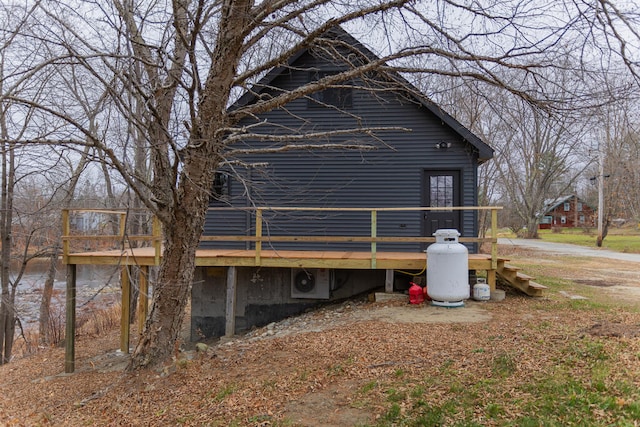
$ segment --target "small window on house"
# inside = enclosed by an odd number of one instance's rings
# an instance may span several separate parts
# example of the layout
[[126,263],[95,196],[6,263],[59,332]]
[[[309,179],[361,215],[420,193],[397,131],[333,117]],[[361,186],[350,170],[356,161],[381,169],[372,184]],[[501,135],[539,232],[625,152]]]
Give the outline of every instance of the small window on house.
[[230,195],[230,182],[229,175],[225,172],[216,172],[213,183],[211,193],[211,200],[224,201],[228,199]]
[[[309,95],[308,106],[314,108],[318,107],[333,106],[342,109],[352,107],[353,99],[353,91],[349,81],[339,83],[334,87],[329,87]],[[315,71],[310,73],[310,77],[309,81],[313,82],[334,74],[336,74],[340,71]]]
[[561,224],[565,224],[567,223],[567,219],[566,216],[562,216],[561,219]]
[[579,212],[583,211],[583,204],[581,202],[577,202],[577,211]]
[[585,215],[580,215],[579,218],[579,222],[582,224],[586,223],[585,222]]
[[565,202],[564,205],[564,211],[570,211],[570,202]]

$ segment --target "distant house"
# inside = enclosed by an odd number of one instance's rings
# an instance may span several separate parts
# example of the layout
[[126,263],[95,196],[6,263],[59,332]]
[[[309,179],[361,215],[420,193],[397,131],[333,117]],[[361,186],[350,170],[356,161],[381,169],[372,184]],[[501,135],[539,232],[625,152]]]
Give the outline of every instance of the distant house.
[[547,201],[544,208],[544,214],[539,225],[539,229],[548,229],[556,227],[593,227],[597,218],[597,214],[595,209],[575,195],[569,195],[559,199]]

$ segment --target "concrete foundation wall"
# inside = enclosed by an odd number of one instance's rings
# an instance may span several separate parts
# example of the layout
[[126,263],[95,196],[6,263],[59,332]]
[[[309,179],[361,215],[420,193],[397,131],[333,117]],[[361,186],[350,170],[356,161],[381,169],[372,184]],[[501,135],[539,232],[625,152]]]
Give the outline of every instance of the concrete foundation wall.
[[[236,272],[237,276],[236,299],[236,333],[244,331],[303,312],[309,308],[333,301],[344,299],[368,291],[384,288],[385,270],[332,270],[329,286],[329,299],[292,298],[292,271],[288,268],[268,268],[238,267]],[[223,336],[225,332],[227,277],[227,267],[201,267],[196,270],[191,296],[191,340],[196,341],[202,339]]]

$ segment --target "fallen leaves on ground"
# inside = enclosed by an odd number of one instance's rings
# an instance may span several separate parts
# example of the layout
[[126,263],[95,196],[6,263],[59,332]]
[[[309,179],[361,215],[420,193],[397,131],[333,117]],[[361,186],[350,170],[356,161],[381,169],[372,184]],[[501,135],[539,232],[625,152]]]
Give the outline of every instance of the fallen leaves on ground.
[[[228,341],[211,344],[206,352],[183,351],[165,371],[123,372],[127,356],[118,353],[118,331],[99,337],[81,338],[76,347],[76,374],[63,375],[64,349],[48,349],[0,367],[0,424],[9,426],[52,425],[247,425],[308,425],[331,426],[376,425],[397,393],[400,411],[411,410],[401,397],[416,393],[416,384],[427,384],[422,392],[429,405],[437,406],[482,382],[494,381],[493,393],[474,397],[482,404],[472,409],[477,423],[491,425],[483,408],[497,400],[502,401],[502,419],[515,419],[522,413],[517,403],[532,397],[520,386],[550,373],[558,362],[576,345],[573,375],[579,380],[590,376],[588,363],[581,363],[580,343],[596,338],[615,369],[611,371],[608,382],[623,378],[640,388],[640,339],[623,331],[638,331],[640,315],[636,310],[600,310],[570,309],[558,295],[536,300],[510,292],[503,302],[469,302],[468,306],[485,310],[489,316],[487,321],[472,323],[441,323],[397,322],[387,317],[377,319],[376,311],[393,306],[411,315],[417,310],[403,302],[372,303],[364,300],[334,305],[305,315],[303,321],[290,321],[278,330],[290,333],[269,334],[266,327]],[[615,325],[615,334],[602,334],[602,325]],[[627,404],[623,397],[619,397],[620,406]],[[601,416],[604,422],[608,421],[606,411]]]

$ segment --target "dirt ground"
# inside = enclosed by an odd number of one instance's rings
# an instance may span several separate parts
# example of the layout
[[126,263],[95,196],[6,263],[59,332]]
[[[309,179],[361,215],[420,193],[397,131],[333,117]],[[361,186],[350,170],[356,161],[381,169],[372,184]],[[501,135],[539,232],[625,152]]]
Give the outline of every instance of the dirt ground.
[[[576,291],[582,290],[596,299],[600,296],[612,298],[622,304],[640,302],[640,263],[609,259],[585,257],[570,257],[563,254],[546,253],[534,250],[521,248],[514,250],[511,254],[506,254],[514,259],[516,265],[523,267],[524,271],[536,277],[555,278],[559,279],[570,280],[581,286],[576,287]],[[533,269],[527,269],[532,262],[537,266]]]
[[[63,375],[64,349],[43,349],[35,355],[17,360],[0,368],[0,425],[161,425],[334,426],[375,425],[384,411],[385,393],[373,385],[393,381],[401,374],[416,379],[447,361],[452,372],[469,372],[473,375],[490,376],[485,367],[492,360],[507,352],[518,354],[518,381],[543,369],[547,363],[553,363],[554,343],[588,334],[593,336],[631,338],[640,337],[640,270],[638,264],[542,254],[529,250],[514,250],[509,253],[513,264],[525,266],[526,274],[575,282],[559,293],[551,289],[545,298],[533,299],[507,289],[507,298],[500,302],[467,302],[463,308],[447,308],[409,305],[406,300],[373,302],[365,298],[336,304],[254,330],[244,335],[211,343],[205,351],[198,352],[188,343],[162,371],[148,371],[129,374],[123,372],[128,356],[118,352],[118,330],[106,336],[80,338],[76,349],[77,373]],[[567,300],[580,299],[615,301],[630,309],[593,313],[586,310],[558,311]],[[434,384],[430,392],[432,401],[443,398],[447,391]],[[640,351],[637,339],[628,344]],[[527,270],[526,265],[535,263],[536,271]]]

